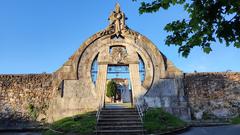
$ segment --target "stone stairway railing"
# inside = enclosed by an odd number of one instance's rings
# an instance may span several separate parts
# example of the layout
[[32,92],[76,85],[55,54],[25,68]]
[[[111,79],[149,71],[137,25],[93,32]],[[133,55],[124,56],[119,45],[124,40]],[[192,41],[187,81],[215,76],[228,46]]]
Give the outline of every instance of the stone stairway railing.
[[104,97],[102,95],[100,101],[98,108],[98,112],[97,110],[96,116],[97,122],[98,122],[100,114],[101,111],[104,106]]
[[140,103],[139,100],[137,100],[136,105],[135,105],[137,109],[139,116],[142,122],[143,122],[144,111],[143,113],[144,110],[142,109],[144,109]]
[[135,105],[139,115],[143,123],[144,112],[147,111],[148,107],[145,103],[144,105],[144,101],[142,104],[139,100],[140,99],[137,99],[136,104],[137,105]]

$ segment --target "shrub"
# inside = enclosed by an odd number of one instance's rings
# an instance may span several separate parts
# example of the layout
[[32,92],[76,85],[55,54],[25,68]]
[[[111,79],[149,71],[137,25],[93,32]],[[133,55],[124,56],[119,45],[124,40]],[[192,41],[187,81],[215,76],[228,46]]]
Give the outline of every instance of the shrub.
[[106,96],[110,98],[115,97],[116,97],[117,86],[115,82],[111,80],[111,81],[108,82],[107,87],[107,91]]

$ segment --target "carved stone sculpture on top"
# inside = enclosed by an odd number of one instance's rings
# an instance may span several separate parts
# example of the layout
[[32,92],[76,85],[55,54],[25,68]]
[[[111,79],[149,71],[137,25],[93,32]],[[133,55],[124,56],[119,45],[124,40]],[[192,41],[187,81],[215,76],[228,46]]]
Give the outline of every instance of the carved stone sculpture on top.
[[125,23],[126,18],[127,19],[124,13],[121,11],[120,7],[121,6],[117,3],[115,7],[115,10],[111,12],[111,13],[108,19],[110,23],[109,26],[102,31],[98,33],[100,37],[101,36],[109,35],[112,37],[110,38],[116,37],[117,37],[117,38],[121,36],[122,37],[124,37],[126,35],[133,35],[137,37],[138,35],[138,33],[134,31],[129,29]]
[[117,3],[115,7],[115,11],[113,11],[109,17],[110,23],[110,25],[112,25],[114,29],[114,34],[116,34],[117,38],[120,34],[121,35],[123,28],[124,30],[126,26],[125,25],[125,18],[126,20],[125,15],[120,9],[120,5]]

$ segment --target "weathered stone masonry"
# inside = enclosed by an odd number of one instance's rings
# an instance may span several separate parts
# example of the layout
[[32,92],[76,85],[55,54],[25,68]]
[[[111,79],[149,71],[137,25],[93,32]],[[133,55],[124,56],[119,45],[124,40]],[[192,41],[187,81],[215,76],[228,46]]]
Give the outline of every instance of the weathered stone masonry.
[[[186,73],[183,78],[184,84],[184,90],[187,96],[189,104],[193,118],[201,119],[204,114],[211,118],[227,118],[237,116],[240,112],[240,73],[212,72],[214,73]],[[29,74],[25,75],[0,75],[0,120],[7,119],[13,119],[29,120],[29,113],[28,108],[30,104],[36,107],[41,108],[45,106],[47,107],[52,98],[51,97],[53,92],[52,79],[53,79],[51,74]],[[41,114],[39,120],[47,116]]]
[[228,72],[230,73],[222,72],[215,72],[210,73],[193,73],[185,74],[184,82],[185,92],[187,93],[188,97],[189,105],[190,105],[193,118],[201,119],[218,118],[230,118],[240,114],[240,73]]
[[52,91],[52,75],[50,74],[23,74],[21,75],[0,75],[0,121],[5,119],[12,120],[31,120],[31,118],[29,112],[29,107],[32,106],[40,109],[38,117],[39,115],[40,120],[46,117],[44,113],[45,109],[47,109],[48,103],[49,103]]

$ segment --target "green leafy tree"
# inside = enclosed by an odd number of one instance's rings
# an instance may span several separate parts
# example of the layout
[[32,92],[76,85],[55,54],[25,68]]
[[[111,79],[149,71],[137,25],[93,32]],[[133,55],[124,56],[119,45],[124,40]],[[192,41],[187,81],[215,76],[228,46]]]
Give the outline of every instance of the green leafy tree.
[[115,99],[116,96],[117,86],[115,82],[111,80],[111,81],[108,82],[107,87],[107,91],[106,96],[110,98],[114,97]]
[[[240,48],[240,0],[151,0],[150,2],[145,0],[141,0],[141,5],[139,9],[139,14],[158,12],[161,8],[165,10],[172,6],[180,4],[183,5],[185,11],[189,14],[189,18],[187,18],[180,20],[176,20],[170,23],[165,26],[164,30],[170,33],[166,38],[165,43],[167,45],[175,45],[179,47],[178,52],[184,57],[188,56],[192,48],[198,46],[202,48],[205,53],[209,53],[212,51],[211,47],[211,43],[218,41],[226,44],[226,46],[232,45],[237,48]],[[138,1],[134,0],[132,1]]]

